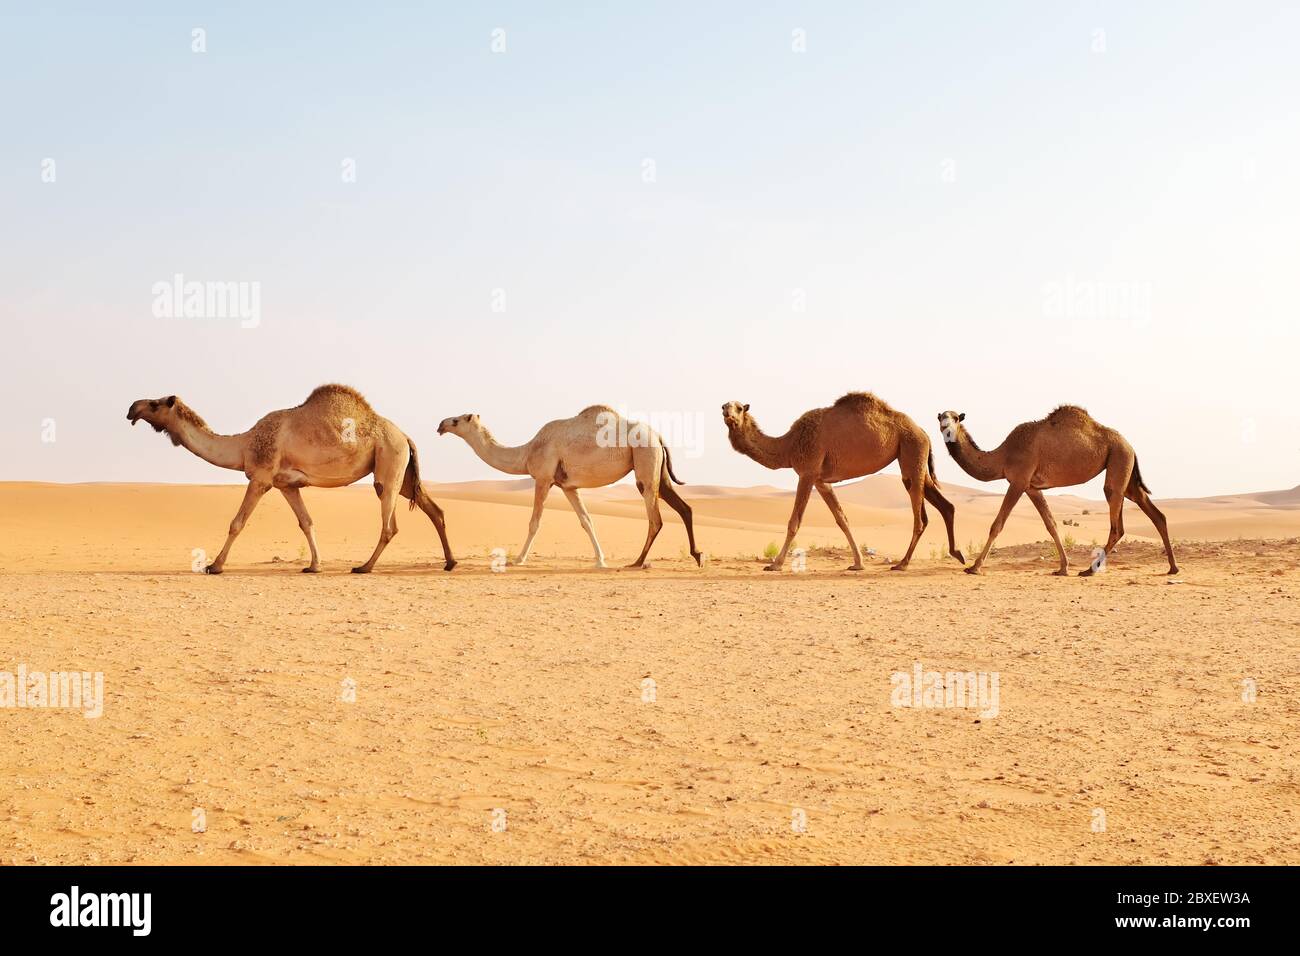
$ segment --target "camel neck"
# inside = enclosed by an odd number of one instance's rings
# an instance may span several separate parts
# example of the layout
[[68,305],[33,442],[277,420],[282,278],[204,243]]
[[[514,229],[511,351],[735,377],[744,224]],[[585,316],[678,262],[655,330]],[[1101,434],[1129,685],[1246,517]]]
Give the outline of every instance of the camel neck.
[[528,474],[527,463],[528,445],[510,447],[499,444],[485,428],[468,434],[464,439],[481,459],[492,467],[507,474],[524,475]]
[[227,436],[214,434],[211,430],[182,419],[174,424],[168,431],[175,441],[200,458],[218,467],[240,471],[244,471],[244,440],[242,435]]
[[778,438],[766,435],[756,425],[744,430],[729,430],[729,438],[734,448],[769,469],[777,469],[791,467],[792,463],[786,447],[786,435]]
[[981,481],[992,481],[1004,478],[1004,464],[1001,446],[992,452],[984,451],[979,448],[964,429],[959,429],[954,442],[944,442],[951,456],[968,475]]

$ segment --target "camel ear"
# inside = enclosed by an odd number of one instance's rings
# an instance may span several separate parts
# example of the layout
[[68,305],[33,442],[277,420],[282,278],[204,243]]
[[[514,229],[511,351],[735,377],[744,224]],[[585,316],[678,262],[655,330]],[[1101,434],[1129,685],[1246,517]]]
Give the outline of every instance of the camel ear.
[[750,408],[750,406],[748,403],[743,406],[743,411],[748,412]]
[[174,407],[177,398],[174,394],[165,400],[167,407],[171,408]]
[[958,416],[958,420],[959,422],[964,421],[965,415],[964,413],[960,413]]

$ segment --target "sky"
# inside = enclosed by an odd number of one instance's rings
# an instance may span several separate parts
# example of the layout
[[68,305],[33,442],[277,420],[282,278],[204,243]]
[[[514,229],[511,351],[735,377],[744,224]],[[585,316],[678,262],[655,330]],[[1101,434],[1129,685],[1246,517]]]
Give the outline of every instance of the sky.
[[[239,432],[329,380],[355,385],[417,442],[428,481],[500,478],[458,439],[435,434],[442,417],[476,411],[503,443],[523,443],[544,423],[602,401],[658,424],[687,483],[794,486],[792,472],[771,472],[730,449],[719,406],[742,400],[769,434],[849,390],[871,390],[914,418],[940,447],[936,413],[955,408],[983,448],[1062,403],[1081,404],[1132,442],[1157,499],[1288,488],[1300,482],[1296,395],[1300,259],[1299,5],[1282,3],[586,3],[378,4],[137,3],[129,16],[88,4],[0,4],[0,383],[0,480],[242,482],[124,420],[132,399],[178,394],[221,433]],[[245,298],[189,315],[164,290],[181,282],[234,283]],[[940,480],[975,485],[936,447]]]

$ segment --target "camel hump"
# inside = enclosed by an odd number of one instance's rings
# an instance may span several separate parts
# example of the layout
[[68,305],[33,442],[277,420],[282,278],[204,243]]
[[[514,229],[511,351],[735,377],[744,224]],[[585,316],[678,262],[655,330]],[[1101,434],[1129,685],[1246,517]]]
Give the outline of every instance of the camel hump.
[[356,389],[346,385],[335,383],[330,383],[319,386],[312,391],[303,403],[304,406],[322,402],[353,404],[362,411],[373,413],[373,409],[366,398]]
[[609,406],[604,404],[595,404],[585,408],[580,412],[578,417],[588,417],[595,416],[602,413],[610,413],[617,414],[616,410]]
[[833,407],[868,408],[885,408],[889,407],[884,402],[872,393],[856,391],[847,393],[836,400]]
[[1047,416],[1046,421],[1051,425],[1060,425],[1076,423],[1083,421],[1092,421],[1090,414],[1083,407],[1072,405],[1060,405]]

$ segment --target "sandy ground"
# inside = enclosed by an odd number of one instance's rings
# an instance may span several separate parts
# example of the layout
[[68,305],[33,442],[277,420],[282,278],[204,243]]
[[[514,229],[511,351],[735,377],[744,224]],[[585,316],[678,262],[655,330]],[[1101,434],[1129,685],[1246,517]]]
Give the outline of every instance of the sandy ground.
[[[821,502],[813,501],[799,542],[810,549],[807,574],[765,574],[755,556],[782,534],[791,497],[774,489],[685,488],[709,562],[702,571],[684,560],[685,534],[672,516],[647,571],[591,570],[587,542],[563,498],[554,494],[531,566],[490,572],[490,548],[519,548],[531,492],[512,482],[437,487],[461,566],[446,575],[427,519],[402,511],[401,533],[370,577],[344,573],[370,553],[378,528],[372,490],[307,491],[328,573],[301,576],[301,537],[285,503],[272,494],[254,515],[221,578],[190,573],[195,549],[217,550],[242,492],[237,487],[0,484],[0,672],[78,670],[104,673],[103,716],[50,708],[0,708],[8,745],[0,751],[0,862],[13,863],[665,863],[1300,863],[1300,496],[1295,492],[1163,503],[1180,546],[1181,574],[1171,582],[1142,515],[1126,510],[1130,535],[1103,576],[1057,579],[1037,514],[1022,501],[983,577],[969,577],[940,552],[941,530],[932,523],[908,572],[887,570],[908,535],[898,479],[876,478],[842,490],[855,530],[878,553],[864,573],[847,574],[838,532]],[[998,676],[997,715],[970,708],[890,706],[896,679],[919,663],[924,671],[971,671]],[[598,529],[613,559],[630,561],[645,535],[640,503],[619,487],[591,497]],[[1052,499],[1081,567],[1106,524],[1096,501]],[[982,540],[999,495],[953,488],[960,545]]]

